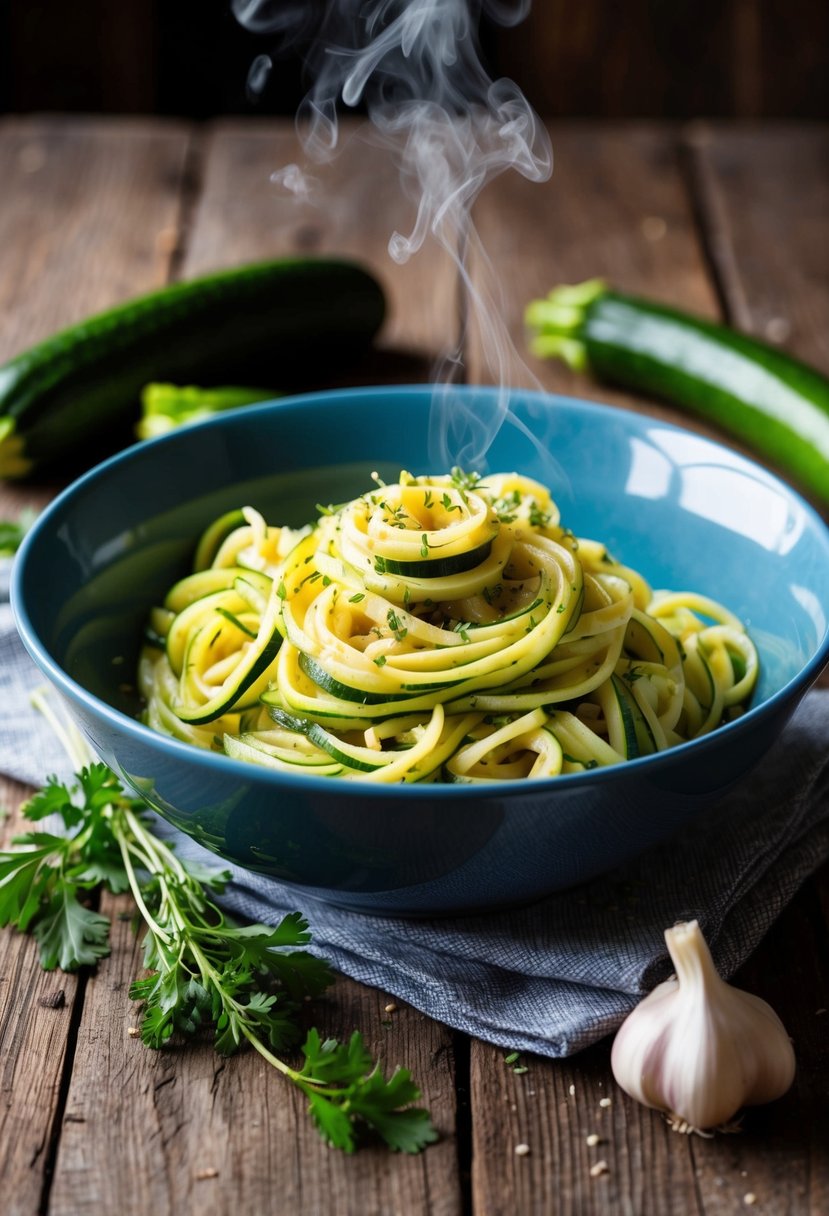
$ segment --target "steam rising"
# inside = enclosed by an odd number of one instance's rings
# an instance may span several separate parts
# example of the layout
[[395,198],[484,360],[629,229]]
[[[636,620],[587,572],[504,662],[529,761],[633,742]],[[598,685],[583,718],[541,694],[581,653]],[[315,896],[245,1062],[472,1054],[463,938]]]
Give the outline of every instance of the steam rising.
[[[438,468],[458,464],[483,469],[486,451],[507,415],[510,371],[521,364],[502,321],[495,276],[479,272],[489,265],[471,220],[471,210],[484,185],[509,168],[536,182],[548,178],[553,161],[547,135],[518,87],[508,79],[492,80],[482,65],[476,31],[482,14],[504,26],[519,23],[529,10],[529,0],[309,0],[231,0],[236,18],[251,31],[273,35],[282,48],[303,51],[312,83],[298,114],[298,125],[308,157],[320,163],[334,155],[338,140],[338,104],[352,108],[364,102],[371,121],[370,137],[388,148],[398,161],[403,189],[416,208],[416,218],[410,232],[390,234],[389,255],[402,265],[432,236],[454,259],[465,286],[468,305],[460,349],[447,355],[440,377],[445,381],[463,374],[461,353],[471,324],[477,325],[481,350],[491,379],[502,387],[498,411],[493,417],[468,416],[449,389],[435,395],[430,440],[430,457]],[[289,166],[279,172],[280,183],[305,198],[312,187],[298,166]],[[253,91],[267,79],[259,57],[247,84]],[[467,266],[473,252],[476,259],[476,285],[472,284]]]

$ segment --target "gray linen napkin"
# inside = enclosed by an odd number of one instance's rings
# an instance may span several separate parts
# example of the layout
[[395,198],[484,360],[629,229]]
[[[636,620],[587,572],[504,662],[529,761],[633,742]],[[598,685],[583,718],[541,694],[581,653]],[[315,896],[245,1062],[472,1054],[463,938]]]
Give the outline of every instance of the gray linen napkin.
[[[307,916],[314,936],[313,950],[349,976],[392,994],[448,1025],[504,1047],[553,1056],[571,1055],[615,1029],[641,996],[671,972],[662,932],[678,919],[699,919],[722,975],[730,976],[747,958],[806,877],[829,856],[829,691],[812,691],[804,701],[783,736],[754,774],[715,808],[697,818],[682,833],[619,870],[528,907],[486,915],[418,921],[368,915],[331,908],[284,885],[236,867],[223,904],[238,916],[268,923],[297,908]],[[17,639],[8,605],[0,604],[0,766],[5,774],[35,785],[51,772],[68,775],[67,761],[49,729],[27,704],[30,691],[43,682]],[[180,853],[216,865],[214,856],[159,821],[159,831],[176,841]]]

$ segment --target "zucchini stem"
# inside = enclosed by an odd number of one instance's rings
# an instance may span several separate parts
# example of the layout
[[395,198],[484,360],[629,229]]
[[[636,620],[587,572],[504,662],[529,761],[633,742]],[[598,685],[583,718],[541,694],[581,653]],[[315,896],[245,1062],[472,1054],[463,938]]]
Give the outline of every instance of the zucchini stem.
[[183,425],[199,421],[217,413],[272,399],[281,395],[273,390],[263,388],[231,387],[203,388],[195,386],[181,386],[165,383],[149,383],[142,391],[142,417],[135,430],[139,439],[152,438]]
[[559,358],[575,371],[582,372],[588,369],[587,348],[582,336],[586,312],[590,305],[608,289],[601,279],[593,279],[579,284],[558,286],[545,298],[531,301],[525,311],[525,323],[531,332],[530,349],[538,358]]
[[0,418],[0,479],[13,479],[25,477],[32,467],[32,463],[24,454],[24,442],[23,437],[16,433],[16,423],[14,418],[8,415]]

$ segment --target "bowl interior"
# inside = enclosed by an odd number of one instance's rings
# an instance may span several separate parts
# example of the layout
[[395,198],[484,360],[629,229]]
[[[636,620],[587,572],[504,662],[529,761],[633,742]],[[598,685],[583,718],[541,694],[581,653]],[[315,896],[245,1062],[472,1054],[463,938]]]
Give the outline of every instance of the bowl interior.
[[[250,503],[271,521],[299,525],[316,516],[316,505],[341,502],[370,488],[372,472],[393,481],[403,467],[415,473],[435,472],[435,398],[426,387],[344,391],[284,400],[221,418],[119,455],[79,481],[57,501],[32,534],[22,558],[17,605],[52,659],[85,689],[132,717],[137,708],[133,684],[136,656],[146,611],[186,571],[199,531],[225,510]],[[639,570],[655,588],[694,589],[723,602],[745,622],[761,652],[762,670],[755,705],[778,691],[810,664],[818,668],[827,644],[825,606],[829,601],[829,546],[824,525],[796,495],[770,474],[721,446],[659,421],[579,401],[515,392],[509,415],[494,435],[485,460],[469,465],[482,471],[519,470],[550,485],[565,524],[579,534],[604,541],[617,558]],[[501,402],[495,389],[467,388],[453,400],[448,426],[469,431],[468,419],[496,418]],[[454,445],[472,447],[470,435],[459,434]]]

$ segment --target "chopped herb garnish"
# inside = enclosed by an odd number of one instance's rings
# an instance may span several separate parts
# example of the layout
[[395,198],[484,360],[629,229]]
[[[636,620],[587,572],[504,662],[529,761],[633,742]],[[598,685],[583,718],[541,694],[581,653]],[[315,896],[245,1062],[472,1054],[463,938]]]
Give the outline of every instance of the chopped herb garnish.
[[[444,508],[447,512],[457,511],[458,513],[462,512],[462,507],[460,503],[453,503],[449,494],[445,492],[444,493],[441,500]],[[465,495],[461,493],[464,503],[467,501]]]
[[394,609],[390,609],[387,615],[387,621],[390,629],[398,641],[402,641],[406,637],[408,632],[407,628],[401,626],[400,621]]
[[365,599],[365,593],[357,593],[350,597],[348,602],[353,603],[359,603]]
[[458,466],[454,466],[451,471],[451,479],[454,486],[460,490],[473,491],[481,487],[481,475],[476,472],[471,472],[467,473]]
[[386,665],[387,659],[385,655],[382,654],[377,657],[373,659],[374,664],[378,666],[378,667],[382,667]]

